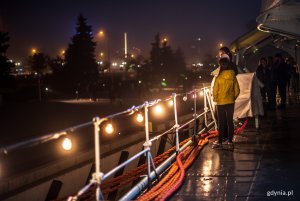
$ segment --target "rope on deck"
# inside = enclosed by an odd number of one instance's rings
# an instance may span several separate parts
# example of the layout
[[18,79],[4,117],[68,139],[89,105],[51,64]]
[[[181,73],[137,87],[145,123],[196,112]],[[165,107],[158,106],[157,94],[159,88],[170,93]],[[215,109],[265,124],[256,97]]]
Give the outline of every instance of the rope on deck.
[[[165,200],[171,196],[181,185],[184,180],[185,170],[189,168],[205,145],[208,144],[210,138],[218,137],[218,131],[211,131],[201,135],[196,139],[197,141],[196,145],[189,147],[179,154],[176,159],[176,162],[174,162],[169,171],[155,186],[145,193],[140,196],[138,200],[142,201],[153,200]],[[125,186],[138,179],[144,174],[146,174],[147,167],[147,163],[142,165],[115,178],[109,179],[101,183],[100,187],[103,194],[106,195]],[[156,167],[169,157],[175,151],[176,147],[174,146],[160,155],[155,157],[154,161]],[[78,198],[82,201],[86,201],[95,200],[95,196],[96,186],[94,185],[85,193]],[[248,119],[246,119],[241,127],[235,129],[235,134],[239,132],[243,131],[248,122]],[[57,199],[56,201],[63,201],[68,200],[68,196],[66,197]],[[181,146],[191,139],[191,137],[186,139],[180,143]]]
[[[192,147],[189,147],[178,155],[176,159],[176,163],[173,164],[169,171],[164,178],[151,189],[147,192],[139,197],[137,201],[148,201],[152,200],[159,201],[164,201],[170,197],[171,195],[175,193],[184,181],[185,170],[188,169],[195,160],[197,156],[205,145],[209,143],[209,138],[213,138],[218,135],[218,131],[212,131],[204,134],[197,138],[198,144]],[[248,119],[246,119],[242,126],[236,129],[235,130],[235,134],[244,130],[248,122]]]

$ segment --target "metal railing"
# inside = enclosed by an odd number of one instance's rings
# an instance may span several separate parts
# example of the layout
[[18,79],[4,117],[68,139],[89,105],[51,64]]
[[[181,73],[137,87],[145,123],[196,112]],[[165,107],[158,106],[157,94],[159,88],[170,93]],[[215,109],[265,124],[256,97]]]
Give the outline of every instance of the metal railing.
[[[0,153],[8,154],[10,152],[19,149],[40,144],[57,139],[68,134],[68,132],[72,132],[78,129],[92,125],[94,126],[94,138],[95,160],[95,170],[89,183],[85,186],[74,196],[70,196],[67,200],[71,201],[78,200],[79,197],[89,190],[91,186],[96,185],[96,200],[104,200],[103,196],[101,192],[100,185],[103,181],[115,174],[119,170],[127,165],[141,156],[146,154],[147,168],[147,177],[143,179],[125,195],[119,200],[131,200],[141,192],[146,186],[151,187],[151,181],[154,179],[159,179],[159,175],[174,161],[177,154],[191,144],[192,144],[192,140],[189,141],[181,147],[179,143],[179,131],[188,125],[194,122],[194,134],[196,134],[196,120],[203,116],[204,116],[204,122],[205,128],[199,132],[202,133],[214,124],[215,129],[217,129],[216,119],[215,119],[209,87],[204,87],[200,89],[195,89],[189,92],[180,94],[173,93],[172,96],[165,99],[158,99],[149,102],[147,101],[142,104],[137,106],[133,106],[127,110],[100,118],[101,117],[94,117],[93,120],[85,123],[39,137],[15,144],[0,148]],[[100,143],[100,128],[102,123],[117,116],[128,114],[132,114],[143,109],[144,111],[145,143],[143,144],[144,148],[143,150],[137,153],[121,164],[106,173],[101,172]],[[173,101],[174,118],[175,124],[169,129],[161,134],[150,139],[149,126],[149,108],[165,101]],[[151,146],[153,142],[170,133],[172,130],[175,134],[176,152],[167,159],[159,166],[156,169],[151,152]],[[194,100],[194,109],[193,118],[185,123],[179,124],[178,120],[177,105],[177,98],[182,96],[185,101],[188,95],[192,95]],[[204,98],[204,112],[197,114],[197,96],[198,94]],[[207,113],[211,113],[212,122],[208,123],[208,118]]]
[[[100,184],[105,180],[116,173],[116,172],[130,163],[142,155],[146,154],[147,164],[147,177],[141,181],[119,200],[130,200],[137,196],[147,185],[149,189],[152,179],[159,179],[159,175],[170,165],[175,158],[178,153],[190,145],[192,141],[188,142],[180,148],[179,139],[179,131],[191,123],[196,121],[200,117],[204,116],[204,121],[205,127],[209,127],[214,124],[217,129],[217,125],[215,120],[214,111],[212,105],[211,97],[209,88],[205,87],[198,90],[193,90],[187,93],[181,94],[172,93],[172,96],[164,100],[159,99],[154,101],[148,102],[147,101],[143,104],[139,106],[132,108],[124,112],[126,113],[134,111],[138,109],[144,109],[145,121],[145,142],[143,145],[145,149],[139,152],[127,160],[105,174],[101,172],[100,167],[100,140],[99,136],[100,128],[101,123],[105,121],[111,117],[100,118],[96,117],[94,118],[95,136],[95,171],[89,184],[84,187],[74,196],[71,196],[67,199],[70,201],[78,200],[79,197],[89,190],[92,185],[96,185],[96,200],[98,201],[104,199],[100,188]],[[150,139],[149,132],[149,112],[148,114],[149,107],[152,107],[163,101],[169,101],[171,100],[173,101],[173,105],[175,125],[163,133]],[[151,146],[153,141],[157,140],[163,136],[170,133],[171,130],[175,130],[175,136],[176,152],[171,156],[157,168],[155,167],[151,153]],[[178,122],[177,103],[177,97],[190,95],[191,93],[194,99],[194,114],[192,119],[180,125]],[[204,112],[198,115],[196,109],[197,94],[201,93],[204,98]],[[212,122],[208,124],[208,120],[207,115],[208,112],[211,112]],[[204,132],[206,128],[203,128],[200,132]]]

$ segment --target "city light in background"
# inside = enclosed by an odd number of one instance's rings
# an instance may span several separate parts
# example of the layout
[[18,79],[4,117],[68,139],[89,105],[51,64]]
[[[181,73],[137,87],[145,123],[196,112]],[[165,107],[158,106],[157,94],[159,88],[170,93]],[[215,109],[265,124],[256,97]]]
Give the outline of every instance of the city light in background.
[[99,36],[102,37],[104,36],[104,31],[102,30],[101,29],[98,33]]
[[31,50],[31,54],[33,54],[33,55],[37,53],[37,49],[36,48],[32,48]]

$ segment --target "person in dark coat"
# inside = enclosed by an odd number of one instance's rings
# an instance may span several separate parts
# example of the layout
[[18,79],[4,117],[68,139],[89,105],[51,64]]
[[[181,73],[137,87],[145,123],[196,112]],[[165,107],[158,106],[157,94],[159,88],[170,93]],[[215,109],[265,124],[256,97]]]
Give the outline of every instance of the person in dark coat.
[[279,93],[281,100],[281,102],[278,108],[285,108],[286,104],[286,90],[287,86],[289,69],[287,64],[285,63],[281,54],[276,54],[275,57],[275,65],[274,63],[275,68],[277,71],[277,80]]
[[259,66],[258,66],[256,71],[256,75],[259,80],[263,85],[263,87],[261,89],[261,93],[263,100],[266,100],[267,96],[269,100],[269,96],[270,80],[271,73],[267,65],[267,60],[264,56],[263,58],[261,58],[259,62]]
[[277,78],[278,76],[276,66],[274,65],[274,61],[272,56],[269,56],[268,58],[267,67],[270,73],[269,91],[268,97],[269,107],[270,110],[275,110],[276,108],[276,102],[277,84]]

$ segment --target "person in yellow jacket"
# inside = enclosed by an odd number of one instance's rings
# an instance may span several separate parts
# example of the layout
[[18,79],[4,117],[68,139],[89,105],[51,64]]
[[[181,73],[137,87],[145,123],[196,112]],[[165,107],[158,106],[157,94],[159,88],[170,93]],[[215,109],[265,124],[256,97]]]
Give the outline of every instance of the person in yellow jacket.
[[218,131],[219,133],[217,142],[213,144],[213,148],[222,148],[222,141],[224,133],[228,133],[228,142],[227,144],[230,149],[233,149],[233,141],[232,143],[234,128],[233,121],[234,105],[235,101],[238,96],[240,91],[238,83],[235,72],[230,66],[230,61],[226,58],[222,58],[219,60],[220,70],[219,74],[214,82],[213,91],[213,98],[216,103],[216,107],[218,116]]

